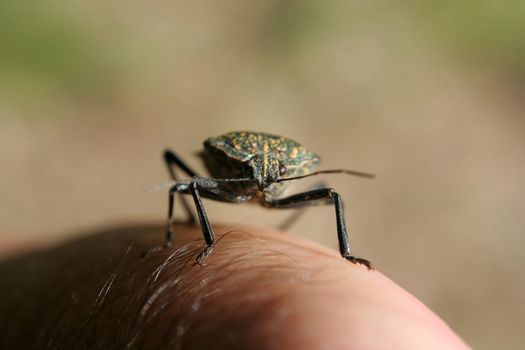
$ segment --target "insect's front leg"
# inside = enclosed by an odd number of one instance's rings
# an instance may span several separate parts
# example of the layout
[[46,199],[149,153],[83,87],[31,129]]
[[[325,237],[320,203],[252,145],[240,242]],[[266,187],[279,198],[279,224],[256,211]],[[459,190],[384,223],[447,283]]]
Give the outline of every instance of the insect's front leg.
[[213,230],[210,224],[202,202],[202,198],[206,198],[225,202],[238,203],[251,199],[251,195],[237,195],[224,187],[214,180],[201,177],[194,177],[191,183],[187,184],[175,184],[170,190],[168,216],[168,227],[166,237],[166,245],[170,245],[172,240],[173,226],[173,220],[174,194],[178,192],[182,194],[191,194],[193,198],[204,238],[207,245],[206,249],[198,255],[197,260],[199,264],[207,257],[213,248],[215,241]]
[[165,246],[168,247],[172,244],[173,236],[173,223],[174,199],[175,193],[186,194],[191,194],[194,200],[204,238],[207,245],[206,249],[198,255],[197,260],[199,264],[208,256],[212,249],[215,241],[214,238],[214,234],[203,206],[198,185],[198,180],[194,180],[189,184],[177,184],[170,188],[169,194],[168,217],[168,225],[165,240]]
[[335,208],[338,237],[340,252],[343,257],[353,263],[365,265],[368,269],[372,269],[371,263],[367,259],[358,258],[352,255],[344,216],[343,202],[340,195],[331,188],[320,188],[279,199],[272,199],[265,196],[262,197],[262,204],[268,207],[275,208],[298,208],[311,205],[324,204],[334,204]]
[[[285,231],[287,230],[293,225],[304,215],[306,209],[307,208],[303,207],[298,209],[293,213],[283,222],[277,226],[280,230]],[[314,184],[314,185],[309,188],[306,189],[308,190],[312,190],[317,189],[324,188],[328,185],[323,181],[321,181]]]

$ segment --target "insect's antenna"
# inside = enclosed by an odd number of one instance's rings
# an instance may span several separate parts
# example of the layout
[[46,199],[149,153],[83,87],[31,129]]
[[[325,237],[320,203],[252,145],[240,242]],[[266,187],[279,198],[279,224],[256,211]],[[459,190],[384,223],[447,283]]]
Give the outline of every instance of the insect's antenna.
[[375,178],[375,175],[370,173],[356,171],[345,169],[328,169],[330,170],[326,170],[318,171],[304,175],[294,177],[284,178],[277,180],[277,182],[287,181],[300,179],[304,178],[321,174],[332,174],[341,173],[354,176],[366,178],[371,179]]
[[253,178],[234,178],[216,179],[213,178],[208,180],[212,180],[216,182],[257,182],[257,180]]

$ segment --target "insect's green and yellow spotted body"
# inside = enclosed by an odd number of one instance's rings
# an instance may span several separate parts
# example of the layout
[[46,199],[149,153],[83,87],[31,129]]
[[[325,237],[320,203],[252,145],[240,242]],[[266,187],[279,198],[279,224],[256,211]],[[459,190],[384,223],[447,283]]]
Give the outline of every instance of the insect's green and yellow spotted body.
[[286,178],[303,175],[313,172],[318,166],[320,162],[320,157],[297,142],[285,137],[264,133],[240,131],[232,132],[205,140],[204,145],[204,150],[201,155],[208,170],[213,178],[253,178],[257,182],[233,182],[223,184],[235,193],[250,194],[260,191],[268,195],[279,195],[284,188],[285,183],[276,181],[286,174]]

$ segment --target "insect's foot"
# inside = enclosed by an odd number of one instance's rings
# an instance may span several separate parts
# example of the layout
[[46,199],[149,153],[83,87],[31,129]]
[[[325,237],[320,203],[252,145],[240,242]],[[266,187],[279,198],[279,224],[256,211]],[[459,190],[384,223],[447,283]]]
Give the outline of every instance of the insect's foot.
[[362,258],[358,258],[353,256],[344,256],[345,259],[353,263],[354,264],[358,264],[366,266],[368,270],[374,270],[371,263],[367,260]]
[[204,250],[200,252],[196,258],[196,263],[200,265],[201,267],[204,266],[204,263],[207,258],[211,253],[213,249],[214,245],[209,245],[211,246],[207,246]]

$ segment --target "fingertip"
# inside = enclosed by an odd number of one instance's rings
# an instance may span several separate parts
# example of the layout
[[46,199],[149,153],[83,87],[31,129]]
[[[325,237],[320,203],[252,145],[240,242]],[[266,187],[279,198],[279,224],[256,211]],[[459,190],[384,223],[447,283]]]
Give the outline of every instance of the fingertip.
[[265,229],[242,228],[218,234],[219,239],[204,268],[195,271],[197,280],[207,280],[207,288],[212,288],[214,297],[207,299],[207,309],[202,309],[202,314],[194,316],[208,322],[212,319],[217,325],[203,330],[197,326],[186,335],[201,347],[208,345],[207,340],[213,339],[214,345],[220,339],[225,348],[271,348],[278,343],[281,347],[321,349],[353,348],[360,349],[400,348],[407,349],[467,349],[466,345],[444,322],[416,298],[379,272],[360,262],[365,259],[354,258],[350,261],[344,259],[337,252],[309,241]]
[[16,321],[0,317],[0,323],[10,327],[0,343],[11,345],[4,348],[24,348],[16,345],[32,343],[32,348],[44,347],[51,341],[63,348],[76,348],[80,344],[96,344],[93,348],[109,348],[111,344],[122,344],[126,348],[245,349],[302,348],[307,349],[370,349],[391,348],[414,349],[463,349],[468,348],[444,322],[414,297],[379,272],[368,270],[366,265],[350,263],[335,251],[301,238],[265,229],[216,227],[216,244],[199,266],[196,259],[206,246],[198,226],[176,224],[173,246],[161,247],[164,227],[133,225],[108,229],[59,246],[19,257],[5,264],[0,274],[7,287],[2,290],[0,307]]

